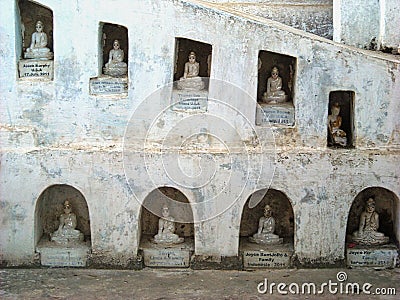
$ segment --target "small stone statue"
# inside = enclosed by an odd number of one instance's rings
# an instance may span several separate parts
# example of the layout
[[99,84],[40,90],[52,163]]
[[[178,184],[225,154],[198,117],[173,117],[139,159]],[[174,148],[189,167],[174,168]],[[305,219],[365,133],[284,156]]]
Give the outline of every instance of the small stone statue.
[[267,89],[262,98],[265,103],[282,103],[287,101],[288,97],[282,89],[282,78],[277,75],[279,75],[279,71],[277,67],[273,67],[271,74],[267,81]]
[[49,51],[51,50],[45,46],[47,46],[47,34],[43,31],[44,27],[43,22],[39,20],[36,24],[36,31],[32,35],[30,47],[28,48],[24,54],[24,57],[28,59],[49,59],[49,60],[53,58],[53,53]]
[[84,238],[83,233],[76,229],[77,222],[76,215],[72,212],[70,203],[67,199],[64,203],[64,213],[60,215],[59,219],[60,223],[58,228],[55,232],[51,234],[51,240],[58,244],[64,244],[77,243],[82,242]]
[[346,132],[341,129],[340,128],[342,123],[342,119],[339,115],[340,111],[340,106],[337,102],[331,106],[331,115],[328,116],[328,128],[330,140],[331,144],[335,145],[346,146],[347,144]]
[[124,61],[123,63],[124,56],[124,52],[121,48],[120,50],[120,45],[119,40],[114,40],[113,44],[113,48],[109,53],[109,60],[105,65],[103,69],[104,74],[112,76],[122,76],[127,74],[127,65]]
[[158,232],[154,237],[153,242],[159,244],[178,244],[184,242],[184,238],[179,237],[178,235],[174,233],[175,231],[175,221],[173,217],[169,215],[169,210],[168,206],[164,205],[162,209],[162,218],[159,219],[159,225]]
[[258,232],[253,235],[254,236],[249,238],[250,242],[261,244],[265,244],[269,245],[276,244],[282,244],[283,240],[283,238],[279,238],[279,236],[275,234],[274,235],[275,227],[275,220],[272,216],[272,211],[270,206],[266,205],[264,209],[264,216],[259,219],[259,223]]
[[381,245],[385,244],[389,242],[389,237],[386,237],[384,234],[377,231],[379,227],[379,215],[375,211],[375,202],[371,197],[367,201],[365,211],[362,212],[360,218],[359,230],[353,233],[352,238],[353,241],[361,245]]
[[177,83],[177,88],[180,90],[187,90],[196,91],[203,90],[205,86],[203,80],[198,76],[199,72],[199,64],[196,60],[196,53],[191,51],[188,58],[188,62],[185,63],[184,72],[184,76],[180,78],[180,79]]

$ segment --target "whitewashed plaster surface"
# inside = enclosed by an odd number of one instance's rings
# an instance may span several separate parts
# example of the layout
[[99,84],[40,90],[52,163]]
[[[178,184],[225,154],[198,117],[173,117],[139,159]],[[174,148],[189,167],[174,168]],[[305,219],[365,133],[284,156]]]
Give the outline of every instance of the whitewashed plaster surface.
[[332,0],[259,0],[249,1],[239,0],[229,1],[219,0],[215,1],[209,0],[209,2],[219,3],[225,7],[277,21],[295,28],[299,29],[327,38],[332,39],[333,31],[333,9]]
[[[109,1],[88,0],[72,2],[67,6],[60,1],[37,1],[54,11],[54,80],[49,82],[34,82],[18,80],[17,63],[19,59],[18,26],[14,26],[16,9],[14,1],[0,0],[0,34],[2,38],[0,49],[1,84],[0,89],[1,150],[0,185],[0,259],[13,264],[28,264],[33,260],[35,248],[35,209],[37,199],[46,188],[54,184],[69,184],[84,194],[89,209],[93,255],[107,262],[123,265],[137,254],[140,235],[140,203],[154,189],[161,186],[173,186],[183,192],[192,203],[201,202],[217,192],[219,199],[194,212],[195,219],[205,221],[195,224],[195,254],[209,256],[238,256],[238,237],[243,206],[252,190],[270,187],[285,192],[293,206],[295,221],[295,254],[301,263],[333,263],[344,258],[344,245],[347,217],[352,202],[358,193],[370,186],[387,188],[399,198],[400,94],[399,58],[341,45],[274,22],[236,12],[217,10],[211,4],[179,1],[116,1],[120,14],[109,13]],[[210,105],[208,114],[220,116],[219,125],[232,129],[232,133],[224,134],[225,141],[233,150],[222,147],[212,151],[218,177],[202,189],[185,188],[165,175],[159,151],[159,143],[169,125],[182,119],[182,114],[168,112],[157,123],[159,131],[151,136],[154,147],[143,149],[143,141],[155,117],[170,102],[168,97],[149,98],[155,106],[141,111],[141,103],[158,89],[172,81],[176,36],[212,44],[213,57],[211,76],[216,82],[224,81],[248,94],[247,98],[239,97],[217,89],[210,89],[210,97],[221,98],[231,106]],[[251,100],[257,95],[257,62],[260,49],[297,57],[294,99],[296,124],[292,127],[281,126],[273,128],[275,143],[271,143],[271,131],[264,127],[254,128],[263,147],[257,145],[250,152],[242,144],[251,144],[254,134],[247,128],[255,123],[256,102]],[[99,75],[98,30],[100,21],[118,24],[128,27],[129,45],[129,88],[127,97],[89,96],[89,79]],[[355,149],[337,150],[326,148],[329,91],[348,90],[355,92]],[[188,169],[196,166],[192,159],[196,154],[181,152],[180,156]],[[128,125],[129,154],[123,154],[124,136]],[[235,115],[230,115],[232,108],[246,117],[237,119]],[[187,134],[196,133],[194,124],[186,127]],[[397,218],[395,232],[399,240],[399,222]],[[240,187],[245,187],[242,194],[234,197]],[[144,156],[152,167],[150,171],[146,167]],[[177,156],[176,148],[166,149]],[[180,138],[176,132],[170,139]],[[260,163],[260,156],[269,158]],[[214,219],[207,218],[220,211]],[[244,133],[240,138],[235,131]],[[220,209],[231,204],[228,210]]]
[[369,46],[372,39],[375,38],[379,48],[397,48],[400,42],[400,33],[398,29],[400,23],[399,0],[382,0],[378,1],[372,0],[368,1],[360,0],[335,0],[333,3],[333,20],[334,30],[333,37],[335,41],[362,48]]

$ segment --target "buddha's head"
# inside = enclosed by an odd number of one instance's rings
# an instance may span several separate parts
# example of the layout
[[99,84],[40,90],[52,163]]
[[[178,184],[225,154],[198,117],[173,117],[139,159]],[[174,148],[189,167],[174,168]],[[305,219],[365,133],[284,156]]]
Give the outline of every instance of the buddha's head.
[[366,207],[366,211],[369,213],[371,213],[375,211],[375,202],[373,198],[369,198],[367,201]]
[[272,211],[271,206],[267,204],[264,208],[264,216],[267,217],[271,217],[272,213]]
[[71,205],[69,201],[70,200],[66,200],[64,203],[64,213],[68,214],[71,213]]
[[36,27],[35,27],[37,32],[43,32],[44,24],[43,26],[42,20],[41,22],[40,20],[36,22]]
[[340,107],[339,103],[335,102],[337,103],[334,103],[331,107],[331,111],[332,115],[337,116],[339,115],[340,111]]
[[279,71],[277,67],[273,67],[271,71],[271,75],[273,79],[279,78],[278,77],[279,73]]
[[196,53],[192,51],[189,53],[188,59],[190,64],[191,62],[192,64],[196,62]]
[[167,217],[169,217],[169,209],[167,205],[164,205],[162,209],[162,216],[166,218]]
[[116,50],[117,50],[121,47],[120,46],[119,40],[115,39],[117,40],[114,40],[113,44],[113,48]]

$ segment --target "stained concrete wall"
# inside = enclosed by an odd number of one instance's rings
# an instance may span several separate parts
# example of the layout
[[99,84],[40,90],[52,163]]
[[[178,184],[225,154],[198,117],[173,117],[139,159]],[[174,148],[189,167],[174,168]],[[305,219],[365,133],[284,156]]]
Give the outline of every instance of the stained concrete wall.
[[[209,256],[238,256],[241,215],[247,199],[254,191],[270,187],[285,194],[293,206],[295,255],[301,263],[333,263],[343,259],[347,219],[352,202],[359,192],[370,186],[383,187],[393,192],[398,198],[400,194],[398,160],[400,141],[400,83],[399,60],[394,57],[341,45],[268,20],[203,3],[178,1],[118,1],[121,14],[110,14],[108,1],[76,1],[67,7],[58,1],[37,1],[53,10],[54,20],[54,54],[55,75],[53,82],[19,81],[17,73],[19,29],[13,25],[16,15],[16,4],[12,1],[1,0],[0,31],[3,41],[0,47],[0,81],[1,158],[0,179],[0,247],[1,259],[9,264],[27,264],[33,261],[35,254],[35,207],[39,197],[46,188],[55,184],[68,184],[81,192],[88,205],[93,254],[94,260],[122,266],[138,254],[141,204],[154,188],[165,186],[178,188],[192,204],[201,202],[218,194],[218,199],[193,210],[194,220],[195,254]],[[174,69],[175,37],[193,39],[213,45],[211,78],[229,83],[255,101],[247,101],[245,97],[230,94],[230,89],[210,89],[210,98],[227,99],[229,106],[211,102],[207,111],[220,117],[219,127],[233,127],[232,132],[224,136],[231,149],[220,147],[209,153],[215,163],[218,177],[203,188],[186,187],[170,177],[160,155],[160,139],[182,116],[169,110],[159,119],[148,149],[142,145],[158,113],[171,101],[168,97],[150,97],[151,106],[144,109],[141,102],[156,90],[172,81]],[[271,143],[271,130],[262,126],[249,127],[255,124],[258,54],[260,50],[285,54],[297,58],[294,98],[295,112],[295,126],[274,126],[272,130],[275,143]],[[114,97],[89,95],[89,79],[99,75],[99,22],[119,24],[128,28],[129,50],[129,73],[128,96]],[[333,90],[355,91],[355,149],[328,149],[326,145],[329,93]],[[182,152],[178,155],[186,169],[197,167],[192,153]],[[260,142],[250,151],[245,147],[253,136],[253,128]],[[197,131],[195,123],[183,127],[186,136]],[[170,140],[181,140],[181,136],[175,131]],[[123,141],[131,143],[123,154]],[[400,229],[397,223],[395,231],[398,238]],[[170,152],[177,156],[172,147]]]

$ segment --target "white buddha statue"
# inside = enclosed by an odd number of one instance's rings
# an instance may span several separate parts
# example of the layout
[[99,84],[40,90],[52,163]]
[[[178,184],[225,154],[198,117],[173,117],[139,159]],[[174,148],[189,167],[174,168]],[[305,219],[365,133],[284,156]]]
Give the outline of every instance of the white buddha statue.
[[162,218],[159,219],[158,233],[154,236],[153,242],[159,244],[178,244],[184,242],[184,238],[179,237],[178,235],[174,233],[175,231],[175,221],[173,217],[169,215],[169,210],[168,206],[163,206],[162,211]]
[[78,243],[83,241],[84,237],[83,233],[76,229],[77,222],[76,215],[72,212],[70,203],[67,199],[64,203],[64,213],[60,215],[59,219],[60,223],[58,228],[55,232],[50,235],[52,241],[58,244],[63,244]]
[[120,50],[120,45],[119,40],[114,40],[113,44],[113,48],[109,53],[109,59],[104,68],[103,69],[104,74],[112,76],[122,76],[127,74],[127,65],[124,61],[123,63],[124,56],[124,52],[121,48]]
[[188,58],[188,62],[185,63],[184,72],[184,74],[177,83],[177,88],[180,90],[187,90],[196,91],[203,90],[205,86],[203,81],[201,77],[197,76],[199,75],[199,64],[196,60],[196,53],[191,51]]
[[36,24],[36,31],[32,35],[30,47],[28,48],[24,54],[24,57],[28,59],[49,59],[49,60],[53,58],[53,53],[49,51],[51,50],[45,46],[47,46],[47,34],[43,31],[44,27],[43,23],[39,20]]
[[359,230],[353,233],[352,237],[352,241],[353,241],[361,245],[378,245],[387,244],[389,241],[389,237],[386,237],[384,234],[377,231],[379,227],[379,215],[375,211],[375,202],[371,197],[367,201],[365,211],[362,212],[360,218]]
[[280,238],[278,235],[274,234],[275,228],[275,220],[272,216],[272,211],[270,206],[266,205],[264,209],[264,216],[259,219],[259,223],[258,230],[253,236],[249,238],[250,242],[254,242],[254,243],[271,245],[272,244],[280,244],[283,242],[283,238]]
[[265,103],[282,103],[287,101],[288,97],[282,89],[282,79],[279,75],[279,71],[277,67],[273,67],[271,74],[267,81],[267,89],[262,98]]
[[347,145],[347,141],[346,132],[341,129],[340,128],[342,123],[342,119],[339,115],[340,111],[340,107],[338,103],[336,103],[331,106],[331,115],[328,116],[328,131],[330,139],[330,142],[334,145],[346,146]]

